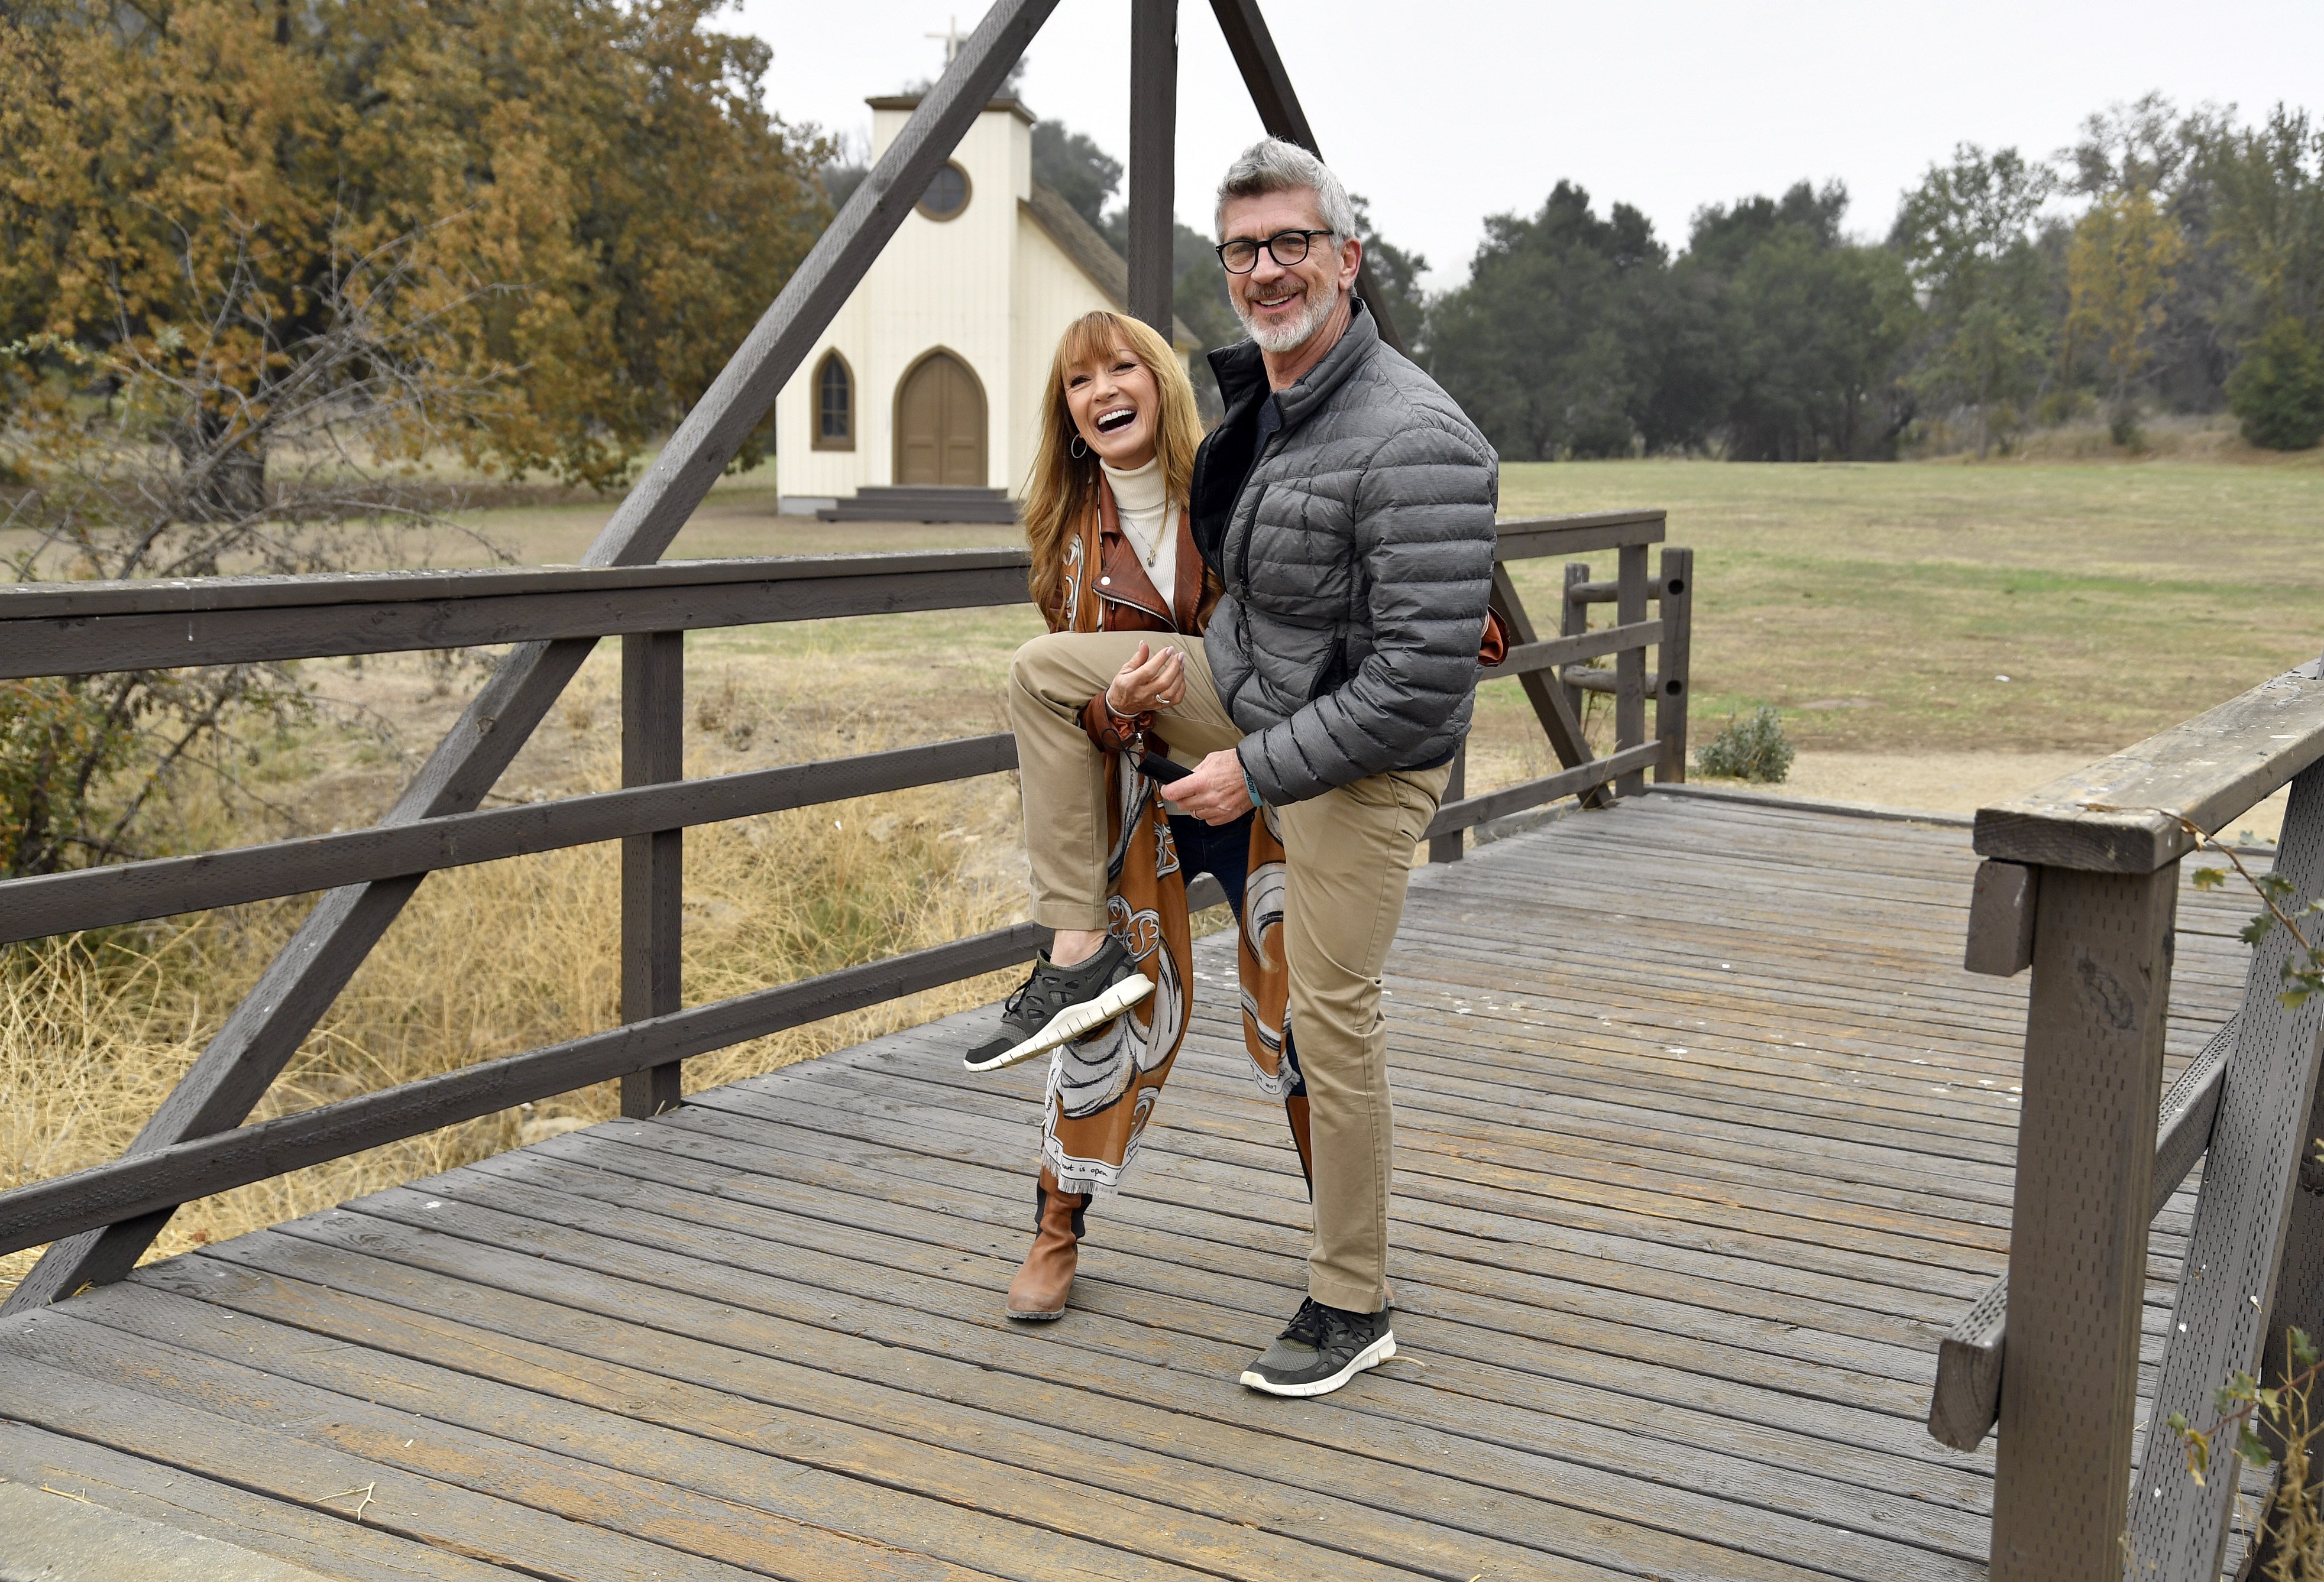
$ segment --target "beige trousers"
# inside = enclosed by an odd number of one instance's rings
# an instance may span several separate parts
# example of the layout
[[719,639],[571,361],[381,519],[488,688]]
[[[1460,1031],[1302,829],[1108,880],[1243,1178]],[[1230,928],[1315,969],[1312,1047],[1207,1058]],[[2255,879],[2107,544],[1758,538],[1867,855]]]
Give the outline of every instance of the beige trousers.
[[[1379,977],[1403,908],[1413,852],[1441,797],[1450,768],[1381,773],[1274,811],[1286,855],[1284,938],[1290,979],[1290,1019],[1310,1107],[1314,1199],[1309,1294],[1338,1309],[1376,1312],[1384,1304],[1393,1127]],[[1142,639],[1139,633],[1054,633],[1026,643],[1012,659],[1009,705],[1019,749],[1035,921],[1054,928],[1095,929],[1106,926],[1107,796],[1103,759],[1079,724],[1079,710],[1108,684]],[[1162,637],[1186,650],[1187,698],[1159,714],[1158,730],[1187,761],[1235,746],[1242,737],[1220,701],[1199,639]]]

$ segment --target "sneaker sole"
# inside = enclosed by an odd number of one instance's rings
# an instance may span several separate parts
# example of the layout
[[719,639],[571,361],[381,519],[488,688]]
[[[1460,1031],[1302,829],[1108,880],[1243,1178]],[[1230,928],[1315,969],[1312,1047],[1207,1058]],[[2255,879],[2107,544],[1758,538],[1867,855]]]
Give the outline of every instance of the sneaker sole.
[[1142,972],[1134,972],[1094,998],[1060,1013],[1037,1035],[982,1062],[965,1056],[963,1063],[968,1071],[981,1072],[1004,1069],[1055,1049],[1146,999],[1153,993],[1154,982]]
[[1338,1373],[1317,1380],[1294,1384],[1272,1383],[1252,1369],[1241,1373],[1240,1383],[1248,1387],[1279,1397],[1307,1398],[1330,1393],[1345,1384],[1357,1375],[1397,1356],[1397,1349],[1392,1330],[1357,1355]]

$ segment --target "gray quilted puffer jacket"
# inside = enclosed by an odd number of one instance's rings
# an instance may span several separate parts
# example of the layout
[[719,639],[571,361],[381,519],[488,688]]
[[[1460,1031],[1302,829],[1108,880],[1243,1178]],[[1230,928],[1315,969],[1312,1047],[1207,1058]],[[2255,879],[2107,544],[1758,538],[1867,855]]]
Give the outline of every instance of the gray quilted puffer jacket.
[[1269,392],[1258,346],[1249,342],[1210,354],[1228,411],[1198,452],[1191,489],[1193,537],[1226,589],[1207,627],[1204,647],[1223,702],[1247,735],[1238,750],[1251,784],[1270,805],[1295,803],[1383,770],[1441,764],[1467,734],[1495,553],[1498,455],[1458,407],[1421,369],[1383,342],[1360,299],[1350,327],[1319,364],[1277,398],[1283,423],[1255,457],[1260,405]]

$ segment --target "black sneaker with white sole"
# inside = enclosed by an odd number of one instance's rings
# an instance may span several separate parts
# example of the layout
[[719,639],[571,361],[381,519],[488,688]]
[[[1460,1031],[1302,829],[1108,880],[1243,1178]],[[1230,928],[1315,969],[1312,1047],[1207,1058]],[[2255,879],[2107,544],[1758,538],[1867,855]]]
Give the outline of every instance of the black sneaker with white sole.
[[1024,985],[1006,1001],[1000,1035],[973,1048],[964,1058],[967,1070],[977,1072],[998,1070],[1042,1054],[1107,1022],[1150,996],[1154,987],[1120,939],[1110,936],[1093,956],[1070,967],[1057,967],[1044,955]]
[[1392,1308],[1370,1314],[1328,1307],[1309,1298],[1277,1340],[1240,1375],[1242,1385],[1279,1396],[1307,1397],[1332,1393],[1360,1373],[1397,1355],[1392,1329]]

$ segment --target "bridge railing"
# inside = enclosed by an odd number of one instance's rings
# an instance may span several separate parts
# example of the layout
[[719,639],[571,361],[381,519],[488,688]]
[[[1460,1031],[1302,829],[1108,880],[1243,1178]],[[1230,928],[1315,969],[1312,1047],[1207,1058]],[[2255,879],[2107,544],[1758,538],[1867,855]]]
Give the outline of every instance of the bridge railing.
[[[2324,999],[2291,1008],[2281,998],[2292,935],[2273,928],[2255,949],[2241,1007],[2164,1095],[2162,1078],[2181,864],[2200,843],[2289,782],[2292,788],[2273,870],[2292,887],[2279,904],[2294,913],[2324,893],[2324,681],[2312,663],[2021,799],[1979,810],[1967,967],[2003,977],[2031,968],[2008,1271],[1942,1342],[1929,1429],[1942,1442],[1969,1450],[1998,1425],[1990,1575],[1996,1582],[2218,1582],[2236,1482],[2232,1464],[2198,1485],[2165,1422],[2175,1411],[2199,1429],[2214,1419],[2213,1394],[2232,1373],[2281,1365],[2287,1327],[2324,1336],[2324,1172],[2310,1163],[2324,1128],[2316,1082]],[[2132,1481],[2149,1223],[2201,1159],[2204,1176],[2135,1489]]]
[[[284,1062],[232,1040],[238,1023],[273,1012],[270,972],[122,1160],[0,1192],[0,1253],[126,1227],[142,1248],[182,1202],[617,1077],[625,1115],[648,1116],[678,1102],[683,1059],[1026,961],[1047,934],[1028,923],[692,1007],[680,998],[682,832],[687,827],[1009,770],[1017,766],[1013,737],[991,735],[691,780],[682,777],[683,632],[707,628],[1010,604],[1027,600],[1025,551],[995,549],[592,566],[0,587],[0,679],[492,645],[566,643],[622,637],[622,789],[505,807],[388,818],[368,828],[0,882],[0,941],[17,941],[322,890],[318,914],[371,887],[414,887],[433,870],[602,842],[622,841],[621,1026],[253,1125],[240,1124]],[[1512,651],[1487,677],[1516,677],[1526,690],[1562,766],[1556,773],[1444,805],[1427,832],[1434,856],[1457,857],[1466,829],[1565,796],[1601,798],[1643,788],[1643,774],[1683,778],[1691,556],[1680,547],[1647,556],[1665,534],[1664,512],[1647,510],[1503,523],[1493,601],[1512,630]],[[1537,635],[1506,568],[1510,560],[1616,551],[1615,624],[1592,631],[1568,614],[1553,638]],[[1585,660],[1610,657],[1615,740],[1609,754],[1593,756],[1563,684],[1601,685]],[[456,731],[490,734],[500,702],[489,684]],[[427,803],[440,750],[397,809]],[[1606,596],[1568,576],[1569,612]],[[342,986],[377,934],[329,976]],[[1201,906],[1222,898],[1208,880],[1191,897]],[[330,999],[304,1007],[309,1027]],[[214,1125],[185,1118],[207,1106]]]

